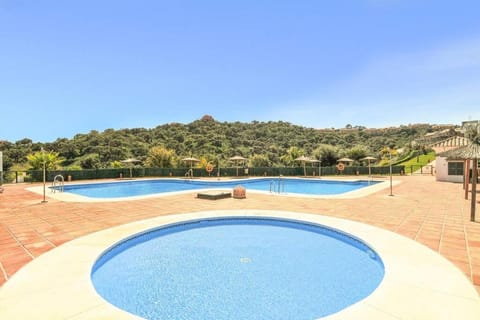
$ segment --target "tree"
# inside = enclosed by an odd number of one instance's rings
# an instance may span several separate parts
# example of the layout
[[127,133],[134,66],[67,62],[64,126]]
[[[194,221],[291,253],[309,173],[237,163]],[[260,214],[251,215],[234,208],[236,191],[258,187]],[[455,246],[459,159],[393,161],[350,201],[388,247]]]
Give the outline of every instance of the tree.
[[200,157],[199,161],[196,166],[199,168],[206,168],[209,163],[212,163],[212,161],[209,161],[207,157],[203,156],[204,157]]
[[356,161],[360,161],[360,159],[364,158],[368,155],[369,151],[368,148],[362,145],[358,145],[346,151],[346,153],[347,157],[352,159]]
[[384,148],[380,150],[380,157],[382,160],[380,161],[380,165],[386,165],[390,163],[392,158],[396,157],[398,154],[397,150],[393,148],[395,147],[391,145],[388,147],[384,147]]
[[304,150],[300,148],[293,146],[288,149],[286,154],[283,156],[281,158],[282,163],[283,163],[288,166],[292,166],[295,165],[295,159],[303,155],[304,155]]
[[39,170],[43,169],[44,163],[47,170],[55,170],[59,167],[63,160],[63,159],[59,157],[59,154],[55,152],[50,152],[41,151],[31,154],[27,155],[27,161],[32,170]]
[[162,146],[155,146],[150,149],[148,156],[146,160],[146,165],[152,167],[169,168],[173,167],[175,154],[175,150],[168,149]]
[[123,166],[122,162],[120,161],[112,161],[110,164],[110,168],[122,168]]
[[250,159],[250,166],[255,167],[268,167],[270,164],[270,162],[267,156],[266,155],[254,154]]
[[100,158],[98,154],[88,154],[79,161],[79,163],[83,170],[84,169],[94,169],[99,168],[101,167],[101,163]]
[[338,149],[335,147],[331,145],[325,144],[321,144],[313,153],[314,157],[317,159],[321,159],[321,162],[323,166],[331,166],[336,164],[337,159],[339,159],[338,153]]

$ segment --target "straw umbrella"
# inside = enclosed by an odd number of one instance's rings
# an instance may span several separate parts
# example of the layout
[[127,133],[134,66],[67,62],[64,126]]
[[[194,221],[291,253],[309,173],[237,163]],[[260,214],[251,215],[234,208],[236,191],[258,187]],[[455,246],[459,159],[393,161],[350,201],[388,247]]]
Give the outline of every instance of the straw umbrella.
[[365,161],[366,160],[368,161],[369,177],[371,176],[371,161],[378,160],[374,157],[368,156],[361,159],[361,160]]
[[354,161],[354,160],[349,158],[343,157],[345,158],[338,159],[337,162],[342,162],[353,163]]
[[234,156],[228,159],[235,162],[237,166],[236,169],[236,176],[238,176],[238,161],[243,161],[247,160],[247,159],[241,156],[237,155],[238,156]]
[[310,161],[311,161],[311,159],[305,156],[302,156],[297,158],[296,157],[295,161],[302,161],[303,166],[304,176],[306,176],[306,171],[305,162]]
[[[478,161],[480,157],[480,133],[475,139],[474,137],[469,145],[452,150],[447,151],[443,153],[439,154],[439,156],[444,156],[450,159],[458,159],[465,160],[468,164],[472,159],[472,184],[471,191],[472,195],[471,200],[471,221],[475,221],[476,199],[476,194],[478,174]],[[469,172],[465,171],[465,175],[464,179],[468,180],[469,176]],[[468,182],[466,185],[466,194],[468,191]]]
[[319,168],[318,175],[321,176],[321,160],[313,159],[309,159],[308,162],[312,163],[312,167],[313,165],[313,163],[319,163]]
[[344,168],[340,168],[339,165],[342,164],[342,167],[344,167],[344,163],[348,163],[346,164],[349,165],[354,162],[354,160],[349,158],[343,157],[345,158],[341,158],[336,161],[340,163],[337,166],[338,170],[342,173],[344,169]]
[[476,190],[478,175],[478,160],[480,157],[480,144],[477,144],[473,142],[465,148],[461,148],[459,151],[459,155],[464,159],[473,160],[472,169],[472,188],[471,193],[472,191],[471,208],[471,221],[475,221],[476,199]]
[[130,166],[130,178],[132,178],[132,168],[134,163],[142,162],[140,160],[133,158],[130,158],[120,161],[122,163],[131,165]]

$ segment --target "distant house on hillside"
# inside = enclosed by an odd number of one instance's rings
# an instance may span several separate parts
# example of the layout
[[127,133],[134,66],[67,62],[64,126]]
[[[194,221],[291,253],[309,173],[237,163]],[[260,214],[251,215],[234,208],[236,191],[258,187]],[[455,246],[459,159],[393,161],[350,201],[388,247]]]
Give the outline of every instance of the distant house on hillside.
[[447,158],[445,153],[452,150],[465,146],[469,144],[469,139],[463,136],[464,131],[466,125],[476,124],[480,121],[464,121],[461,128],[456,136],[453,136],[441,141],[434,142],[430,146],[436,153],[436,181],[463,182],[464,168],[464,159],[459,159]]

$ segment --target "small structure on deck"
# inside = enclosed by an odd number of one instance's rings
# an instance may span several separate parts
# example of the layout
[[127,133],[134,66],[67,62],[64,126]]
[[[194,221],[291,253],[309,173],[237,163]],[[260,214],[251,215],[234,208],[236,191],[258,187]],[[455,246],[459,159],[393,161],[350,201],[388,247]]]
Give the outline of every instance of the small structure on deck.
[[233,198],[238,199],[242,199],[246,198],[246,191],[245,187],[238,185],[240,186],[236,186],[233,190]]

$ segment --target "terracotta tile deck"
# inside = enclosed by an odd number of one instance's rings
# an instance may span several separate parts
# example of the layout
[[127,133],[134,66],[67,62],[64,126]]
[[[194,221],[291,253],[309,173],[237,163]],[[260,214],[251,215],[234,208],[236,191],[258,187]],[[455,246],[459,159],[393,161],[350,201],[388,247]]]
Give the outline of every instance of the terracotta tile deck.
[[[70,203],[49,199],[47,203],[41,203],[41,196],[26,190],[32,184],[12,185],[5,185],[5,191],[0,196],[0,285],[4,283],[23,266],[40,255],[70,240],[90,233],[137,220],[163,215],[204,210],[253,209],[281,210],[303,212],[333,216],[361,222],[386,229],[412,239],[438,252],[448,259],[464,272],[480,292],[480,222],[470,222],[470,200],[465,200],[461,184],[438,182],[431,176],[405,176],[393,178],[403,182],[394,188],[394,196],[390,198],[388,189],[358,199],[321,199],[280,197],[247,193],[247,199],[234,199],[210,200],[196,199],[194,191],[190,194],[121,202],[83,203]],[[480,221],[480,206],[477,205],[477,221]]]

